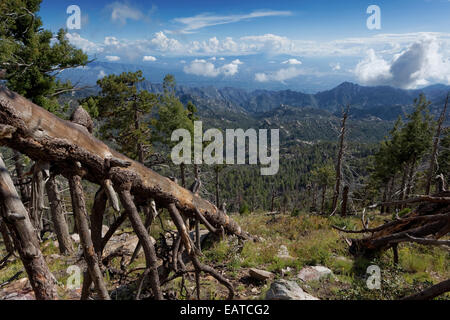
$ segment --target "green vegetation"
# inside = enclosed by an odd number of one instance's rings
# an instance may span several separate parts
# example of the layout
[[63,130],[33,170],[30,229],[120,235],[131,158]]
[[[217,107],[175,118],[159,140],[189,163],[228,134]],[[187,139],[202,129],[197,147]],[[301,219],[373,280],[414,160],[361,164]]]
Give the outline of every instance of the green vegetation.
[[51,31],[42,28],[43,22],[37,14],[40,8],[41,0],[5,0],[0,3],[0,36],[1,40],[0,51],[0,67],[6,70],[7,87],[54,113],[62,112],[58,99],[59,95],[73,90],[73,85],[69,82],[62,82],[56,78],[60,72],[66,69],[84,66],[89,62],[87,55],[80,50],[71,45],[66,37],[66,32],[61,28],[55,36]]
[[[355,217],[329,219],[325,217],[303,213],[297,217],[281,215],[275,217],[256,214],[232,216],[239,224],[245,225],[247,230],[264,238],[263,242],[245,242],[243,248],[239,250],[239,243],[233,240],[219,242],[204,251],[205,257],[204,262],[225,266],[226,274],[232,280],[239,294],[249,298],[264,298],[263,294],[254,295],[249,287],[244,285],[248,268],[253,267],[274,272],[276,277],[298,281],[296,274],[306,265],[322,265],[332,269],[334,277],[306,284],[299,282],[300,286],[309,293],[323,299],[380,299],[385,300],[398,299],[440,282],[450,276],[450,267],[447,262],[450,257],[448,251],[442,248],[405,243],[399,247],[399,266],[392,265],[392,251],[387,251],[372,259],[355,258],[348,254],[348,246],[339,233],[331,228],[333,224],[338,223],[340,219],[351,228],[361,225],[359,219]],[[378,265],[381,270],[381,290],[368,290],[366,283],[368,276],[365,271],[369,265]],[[281,245],[285,245],[293,259],[283,259],[276,256]],[[381,224],[384,220],[375,214],[369,214],[374,225]],[[260,283],[256,285],[259,293],[268,289],[267,283]],[[440,297],[440,299],[449,299],[448,294]]]

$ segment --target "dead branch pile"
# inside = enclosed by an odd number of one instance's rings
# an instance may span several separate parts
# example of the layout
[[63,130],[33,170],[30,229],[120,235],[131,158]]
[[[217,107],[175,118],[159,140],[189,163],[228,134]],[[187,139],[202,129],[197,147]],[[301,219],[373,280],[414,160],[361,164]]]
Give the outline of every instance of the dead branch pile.
[[416,242],[424,244],[437,245],[448,245],[448,241],[438,239],[446,235],[450,230],[450,191],[445,191],[431,196],[420,196],[410,199],[396,202],[384,203],[379,205],[387,205],[410,203],[421,203],[419,206],[401,218],[397,215],[394,220],[374,228],[369,228],[363,214],[362,219],[363,229],[359,230],[346,230],[335,226],[334,228],[343,232],[357,234],[365,234],[366,236],[360,239],[347,239],[350,246],[350,253],[357,255],[364,255],[369,256],[380,251],[388,249],[396,246],[402,242]]
[[[149,207],[152,198],[158,207],[168,209],[170,216],[178,231],[172,250],[170,268],[180,275],[188,272],[181,258],[181,253],[185,251],[193,265],[195,273],[207,272],[229,289],[229,298],[233,298],[234,290],[229,281],[211,267],[202,264],[198,259],[199,251],[189,236],[186,225],[188,219],[195,219],[205,225],[210,231],[231,234],[243,239],[253,238],[241,229],[238,224],[214,205],[165,177],[113,150],[90,134],[81,124],[64,121],[15,93],[0,87],[0,144],[5,145],[26,155],[37,162],[50,164],[51,175],[63,175],[69,182],[73,211],[88,270],[84,278],[82,299],[89,297],[89,285],[93,282],[98,296],[103,299],[110,299],[104,283],[102,271],[99,265],[103,248],[114,231],[125,218],[129,219],[143,249],[146,261],[146,268],[143,274],[141,283],[148,277],[154,298],[163,299],[161,288],[161,267],[158,269],[156,252],[147,230],[139,215],[139,208]],[[119,199],[125,211],[121,218],[102,239],[100,231],[107,199],[117,211]],[[4,208],[2,215],[5,221],[15,221],[19,233],[24,229],[28,235],[32,227],[22,205],[19,219],[13,220],[16,210],[13,206]],[[83,178],[100,186],[95,199],[90,218],[91,227],[88,222],[88,211],[82,185]],[[16,191],[1,185],[3,200],[10,198],[19,199]],[[29,252],[24,252],[28,260],[34,257],[42,264],[41,254],[37,252],[34,245],[31,258]],[[54,291],[49,294],[35,294],[40,299],[55,298]],[[31,264],[27,271],[33,286],[32,276],[33,268],[40,265]],[[38,240],[29,234],[30,239],[23,240],[36,244]],[[26,228],[22,226],[26,222]],[[167,269],[163,273],[168,274]]]

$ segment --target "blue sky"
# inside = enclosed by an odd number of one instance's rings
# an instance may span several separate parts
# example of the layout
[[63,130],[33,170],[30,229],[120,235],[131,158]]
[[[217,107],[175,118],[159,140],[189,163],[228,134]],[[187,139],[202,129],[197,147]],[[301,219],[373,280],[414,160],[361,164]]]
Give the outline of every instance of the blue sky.
[[[157,68],[163,67],[173,73],[196,79],[221,81],[225,80],[229,83],[247,81],[255,88],[290,87],[298,88],[300,84],[339,82],[346,80],[368,85],[386,84],[404,88],[414,88],[435,83],[450,84],[450,0],[330,1],[319,0],[275,1],[234,0],[222,1],[199,1],[187,0],[146,1],[128,0],[124,1],[44,0],[40,12],[45,27],[55,31],[65,27],[68,16],[66,10],[69,5],[79,5],[82,15],[80,30],[69,30],[68,38],[72,43],[100,61],[140,64]],[[370,15],[366,11],[369,5],[377,5],[381,11],[381,30],[368,30],[366,21]]]

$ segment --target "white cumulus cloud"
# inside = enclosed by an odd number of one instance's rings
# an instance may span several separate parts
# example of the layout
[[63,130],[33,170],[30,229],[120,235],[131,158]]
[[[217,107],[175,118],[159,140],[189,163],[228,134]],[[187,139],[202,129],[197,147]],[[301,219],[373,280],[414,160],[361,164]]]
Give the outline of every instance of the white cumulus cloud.
[[120,60],[120,57],[118,56],[108,56],[104,57],[110,62],[115,62]]
[[391,85],[395,87],[406,88],[413,88],[433,82],[442,82],[450,85],[450,59],[444,56],[441,49],[438,41],[432,37],[426,37],[409,46],[409,47],[399,53],[394,55],[390,61],[384,59],[376,54],[374,50],[369,50],[365,59],[359,62],[355,69],[355,74],[360,82],[369,85]]
[[143,59],[144,62],[148,61],[153,62],[157,60],[154,56],[144,56]]
[[228,64],[226,64],[220,67],[217,67],[212,63],[203,59],[195,59],[188,65],[183,68],[184,72],[188,74],[192,74],[201,76],[212,77],[217,77],[218,75],[233,76],[239,72],[239,65],[244,64],[238,59],[237,59]]
[[282,62],[282,64],[297,65],[301,65],[302,63],[302,62],[294,58],[290,58],[292,59],[289,59],[285,61]]
[[97,53],[103,52],[103,48],[95,43],[83,38],[77,33],[67,33],[66,36],[67,39],[70,43],[78,48],[82,49],[84,52],[92,54]]
[[303,71],[297,68],[293,67],[288,67],[290,68],[284,68],[280,69],[277,71],[269,73],[256,73],[255,76],[255,80],[259,82],[277,81],[282,82],[296,77],[302,74],[304,72]]
[[105,45],[110,46],[118,46],[120,43],[117,38],[110,36],[106,37],[105,36],[104,43]]

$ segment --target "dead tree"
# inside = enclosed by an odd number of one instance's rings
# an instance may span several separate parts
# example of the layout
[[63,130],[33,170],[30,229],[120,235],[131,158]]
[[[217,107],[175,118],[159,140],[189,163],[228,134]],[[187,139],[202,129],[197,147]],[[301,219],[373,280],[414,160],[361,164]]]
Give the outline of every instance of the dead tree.
[[[234,289],[230,282],[220,274],[212,268],[201,263],[198,258],[198,253],[188,234],[187,229],[179,212],[175,204],[172,203],[168,205],[168,209],[171,217],[177,229],[180,236],[181,241],[185,248],[194,266],[196,273],[203,272],[209,273],[213,277],[217,280],[227,288],[229,292],[228,299],[231,300],[234,296]],[[199,292],[197,289],[197,293],[199,296]]]
[[130,192],[131,188],[131,182],[124,182],[119,188],[119,195],[121,202],[127,213],[133,228],[137,235],[143,247],[146,260],[146,271],[143,275],[143,279],[148,273],[150,277],[150,282],[155,299],[159,300],[163,299],[162,293],[160,287],[157,265],[157,260],[154,246],[151,241],[147,231],[139,216],[139,214],[134,203]]
[[[14,247],[13,240],[8,229],[6,224],[4,221],[0,221],[0,232],[2,236],[4,244],[7,254],[11,254],[15,252]],[[0,217],[4,216],[2,215],[4,214],[0,214]]]
[[393,220],[375,228],[369,228],[363,220],[363,229],[359,230],[347,230],[334,226],[334,228],[346,233],[361,234],[369,234],[361,239],[347,239],[352,254],[370,256],[378,252],[392,248],[403,242],[414,242],[414,238],[421,239],[425,242],[435,241],[444,236],[450,232],[450,192],[446,191],[432,196],[424,196],[412,198],[407,200],[378,204],[374,206],[383,205],[401,204],[412,203],[421,203],[416,209],[401,218],[397,217]]
[[429,300],[450,291],[450,279],[444,281],[430,287],[416,294],[403,298],[403,300]]
[[45,207],[44,204],[44,190],[45,188],[43,168],[47,164],[37,161],[32,168],[32,185],[30,213],[30,217],[33,224],[36,232],[40,240],[40,234],[43,227],[43,222],[42,220]]
[[[154,218],[156,218],[158,214],[157,210],[156,209],[156,205],[154,201],[152,199],[151,204],[151,211],[146,212],[146,219],[144,223],[144,226],[148,233],[150,232],[150,228],[153,222]],[[141,242],[139,241],[130,259],[129,265],[131,265],[138,255],[142,246]],[[144,208],[148,208],[147,206]]]
[[436,186],[437,192],[441,192],[446,191],[446,188],[444,176],[441,172],[441,174],[436,176]]
[[333,197],[332,206],[332,212],[334,212],[337,208],[340,191],[340,185],[342,177],[342,164],[344,152],[345,143],[346,123],[348,117],[349,111],[350,106],[348,104],[343,114],[341,128],[339,143],[339,148],[337,161],[336,166],[336,180]]
[[[107,178],[119,193],[120,199],[126,211],[126,215],[132,223],[133,228],[142,243],[147,263],[147,269],[152,285],[154,296],[159,299],[161,295],[155,274],[156,264],[152,251],[153,246],[136,209],[147,204],[149,198],[154,199],[158,207],[167,207],[170,203],[187,218],[195,218],[199,212],[209,224],[215,228],[244,239],[254,239],[251,235],[243,231],[237,223],[211,203],[203,199],[196,194],[183,188],[168,178],[163,177],[141,164],[132,160],[113,150],[103,143],[92,136],[78,125],[63,120],[16,94],[4,88],[0,88],[0,129],[3,133],[0,137],[0,143],[22,152],[34,160],[52,163],[52,168],[71,179],[71,184],[79,190],[81,177],[102,186]],[[83,200],[79,192],[74,192],[75,201],[80,203],[80,213],[86,208],[81,209]],[[79,222],[85,224],[85,215],[77,214]],[[88,237],[83,236],[87,249],[92,247],[88,241]],[[90,254],[88,258],[94,260],[95,255]],[[106,235],[102,240],[102,247],[105,243]],[[187,246],[186,239],[182,242]],[[91,262],[91,268],[96,265]],[[210,268],[205,266],[204,271]],[[185,236],[182,232],[181,237]]]
[[65,255],[73,252],[73,247],[71,238],[69,233],[69,229],[66,220],[64,216],[64,212],[60,193],[55,176],[52,174],[46,184],[47,198],[48,196],[51,217],[53,225],[53,228],[57,238],[59,246],[59,250],[61,254]]
[[73,174],[68,176],[69,183],[72,202],[73,211],[77,224],[84,256],[86,261],[90,277],[94,283],[96,291],[102,300],[108,300],[110,299],[98,261],[98,257],[94,249],[90,233],[86,207],[83,189],[81,182],[81,176],[77,174]]
[[40,249],[39,242],[33,226],[29,218],[28,213],[21,201],[6,167],[0,156],[0,198],[3,208],[1,211],[2,217],[2,221],[6,223],[14,241],[14,246],[18,251],[32,287],[37,300],[53,300],[57,299],[56,280],[48,268]]
[[434,174],[436,162],[437,154],[438,147],[441,133],[442,124],[444,123],[445,119],[448,102],[449,97],[450,93],[447,96],[443,111],[442,112],[438,121],[436,133],[434,139],[433,147],[432,151],[428,170],[427,175],[427,181],[425,191],[425,195],[429,195],[431,190],[432,178]]
[[[107,198],[106,193],[104,187],[100,187],[100,188],[95,195],[93,205],[91,212],[90,220],[91,224],[91,235],[92,243],[99,265],[102,260],[103,245],[102,247],[102,231],[103,219],[104,213],[106,209]],[[81,300],[87,300],[90,295],[90,289],[92,282],[92,278],[90,274],[89,270],[85,270],[83,278],[83,283],[81,295]]]
[[30,200],[30,193],[27,187],[24,177],[24,167],[22,159],[22,155],[18,152],[14,150],[13,152],[14,154],[13,158],[15,166],[15,169],[17,177],[17,182],[18,182],[21,199],[24,204],[29,202]]

